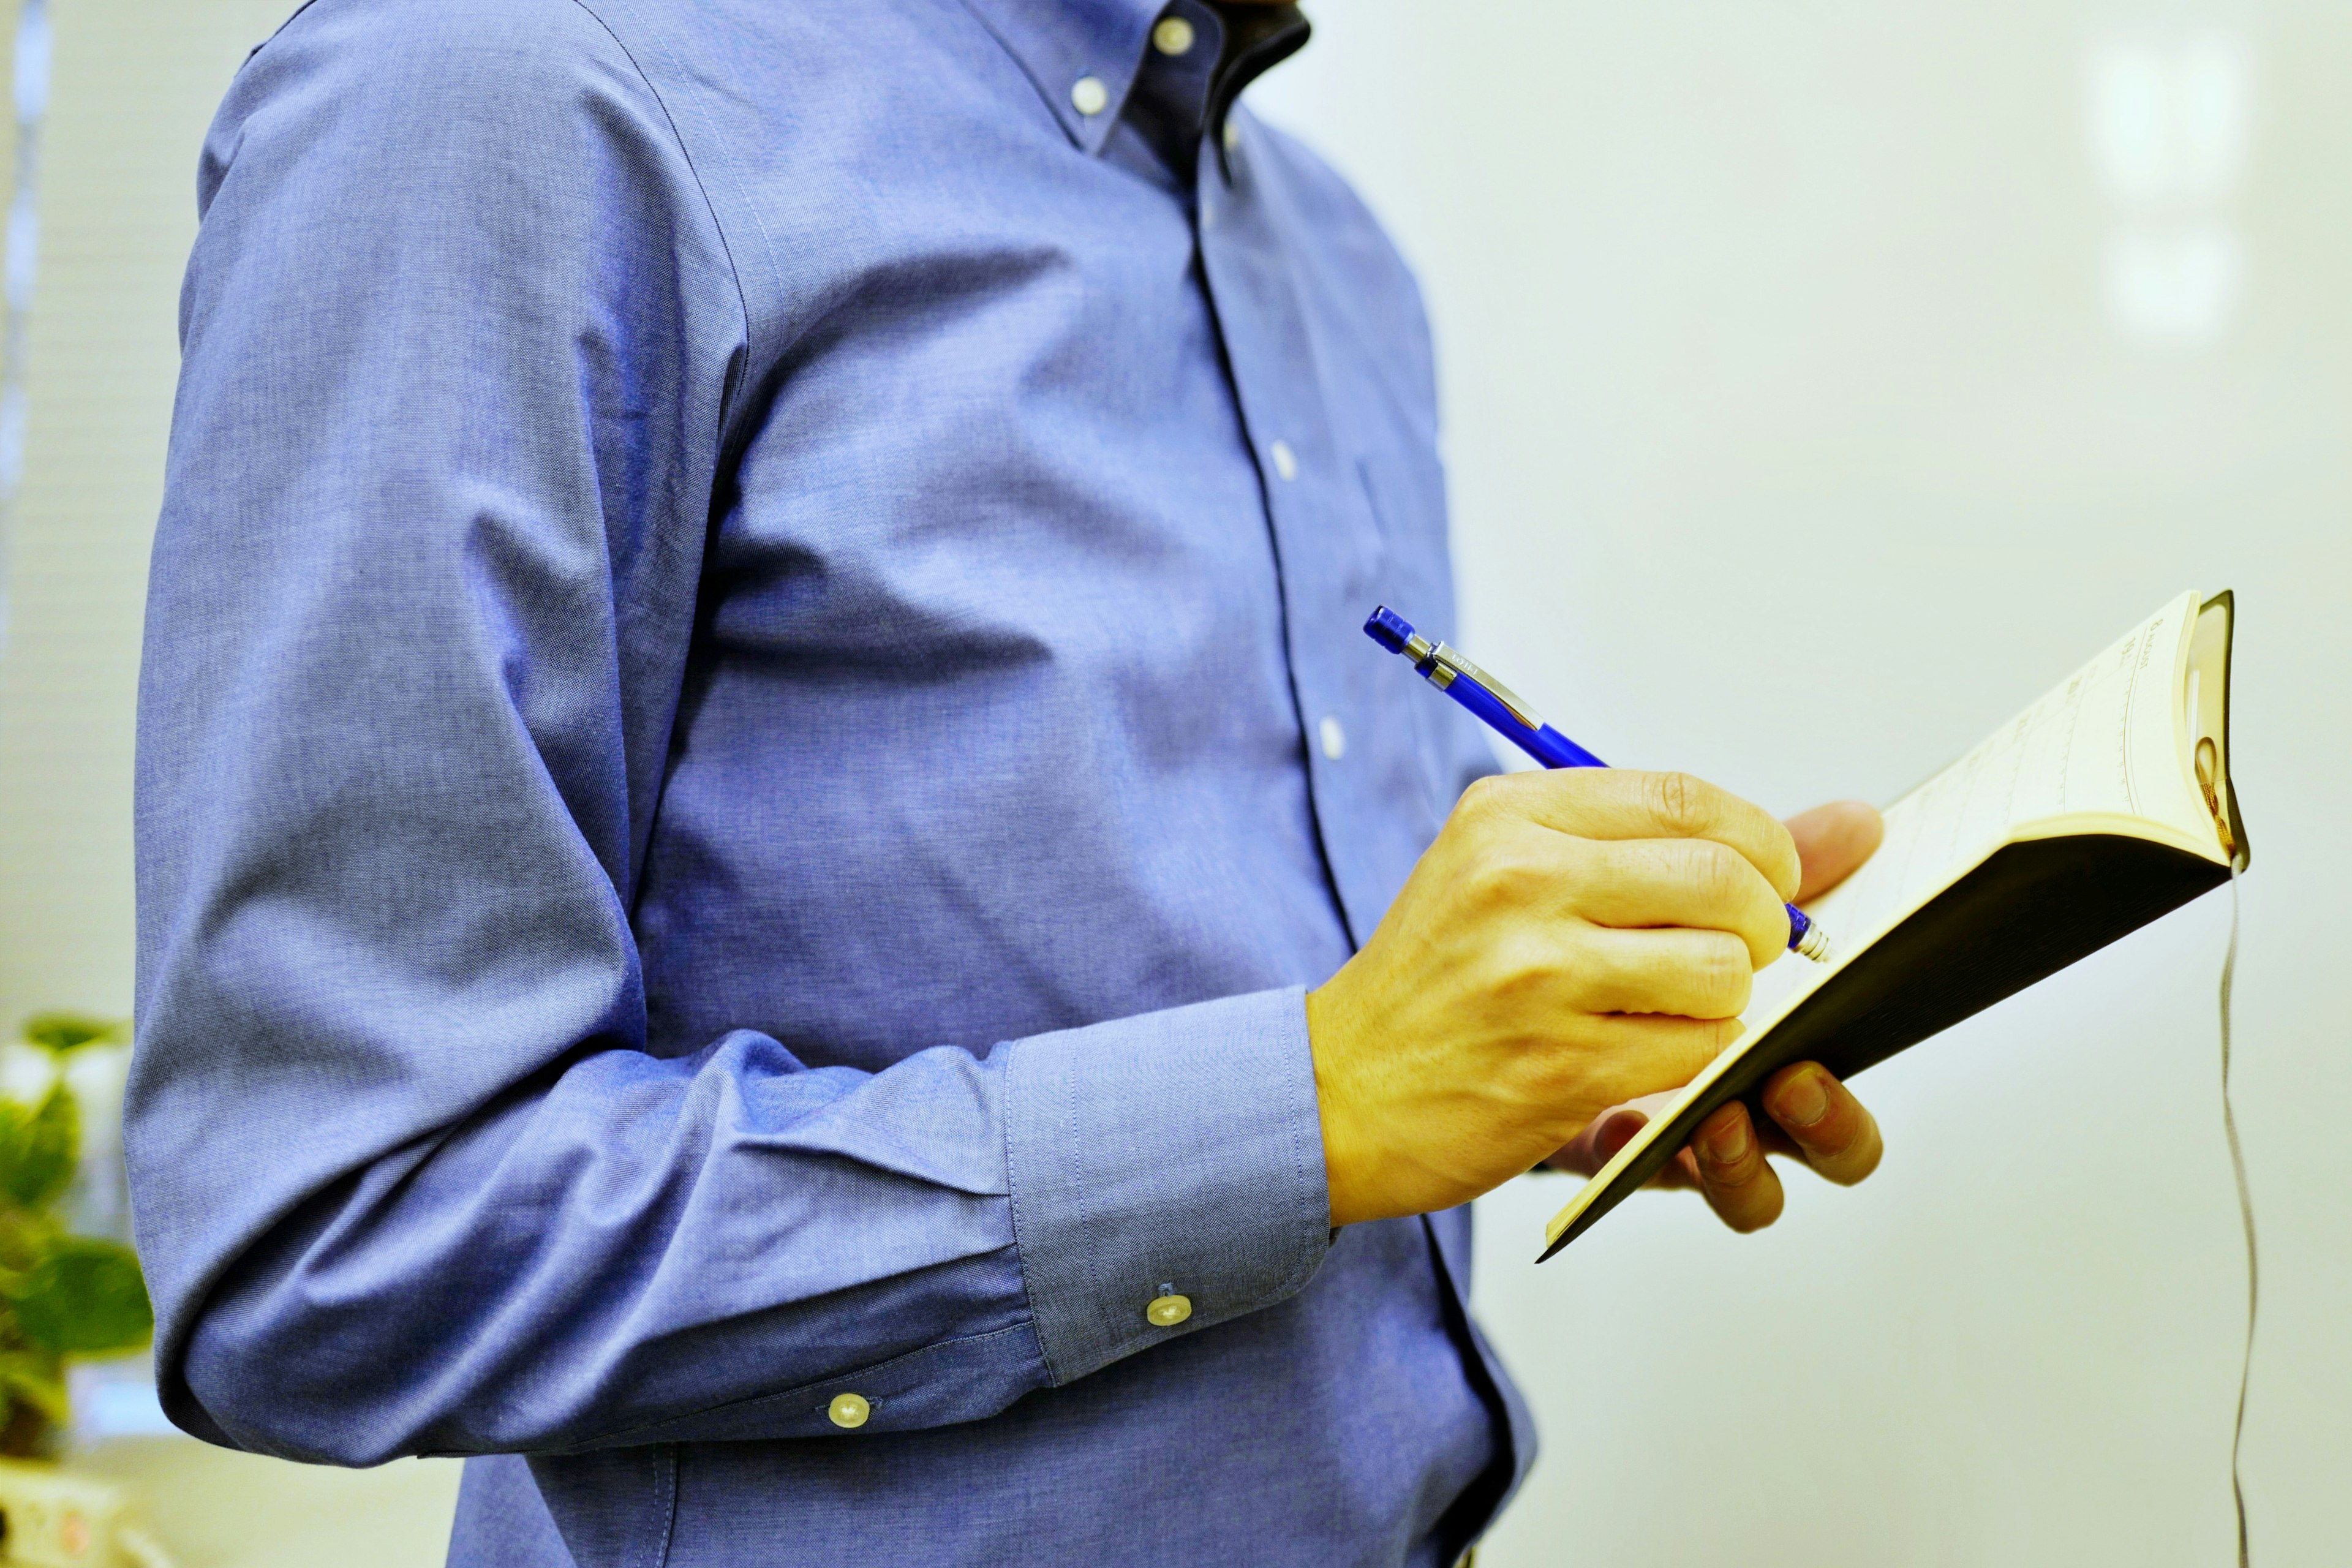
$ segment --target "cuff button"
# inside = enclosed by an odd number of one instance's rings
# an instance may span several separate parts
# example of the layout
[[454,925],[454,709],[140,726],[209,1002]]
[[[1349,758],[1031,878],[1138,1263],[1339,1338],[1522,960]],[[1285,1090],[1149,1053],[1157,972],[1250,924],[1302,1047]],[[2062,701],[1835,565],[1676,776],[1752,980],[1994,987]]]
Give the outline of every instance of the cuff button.
[[866,1424],[869,1417],[871,1407],[866,1398],[854,1393],[845,1393],[835,1396],[827,1410],[827,1415],[834,1425],[844,1429],[855,1429]]
[[1150,1323],[1160,1328],[1171,1327],[1186,1321],[1192,1314],[1192,1304],[1188,1297],[1181,1294],[1167,1293],[1154,1299],[1146,1309],[1146,1315]]

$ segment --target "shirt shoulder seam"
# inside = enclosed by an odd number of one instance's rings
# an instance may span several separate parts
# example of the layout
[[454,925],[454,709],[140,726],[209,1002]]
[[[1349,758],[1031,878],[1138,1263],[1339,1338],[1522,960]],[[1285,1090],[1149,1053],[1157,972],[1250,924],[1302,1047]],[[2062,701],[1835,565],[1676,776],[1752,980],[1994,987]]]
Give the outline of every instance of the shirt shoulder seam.
[[[667,97],[624,40],[590,0],[572,0],[614,40],[660,108],[719,236],[736,289],[747,353],[752,349],[752,314],[741,272],[725,220]],[[627,15],[660,51],[678,76],[681,92],[709,133],[714,157],[725,165],[738,199],[758,233],[769,265],[772,286],[781,287],[782,274],[772,236],[743,184],[740,172],[726,155],[709,112],[695,91],[673,45],[629,0],[607,0]],[[724,428],[731,416],[731,410],[721,409],[722,449]]]
[[248,62],[290,26],[314,4],[316,0],[301,0],[299,4],[265,37],[249,48],[240,65]]
[[[746,289],[728,227],[668,100],[628,44],[589,0],[570,0],[614,43],[659,110],[717,236],[737,298],[740,322],[747,352],[752,337],[751,312]],[[281,36],[317,4],[317,0],[301,0],[295,9],[265,38],[246,54],[239,69]],[[684,74],[674,49],[664,37],[626,0],[611,0],[621,6],[668,58],[670,64]],[[781,279],[772,242],[748,197],[744,203],[761,234],[773,279]],[[684,89],[708,127],[709,117],[688,85]],[[732,413],[722,397],[720,423],[722,437]],[[744,195],[740,174],[731,170],[740,197]]]

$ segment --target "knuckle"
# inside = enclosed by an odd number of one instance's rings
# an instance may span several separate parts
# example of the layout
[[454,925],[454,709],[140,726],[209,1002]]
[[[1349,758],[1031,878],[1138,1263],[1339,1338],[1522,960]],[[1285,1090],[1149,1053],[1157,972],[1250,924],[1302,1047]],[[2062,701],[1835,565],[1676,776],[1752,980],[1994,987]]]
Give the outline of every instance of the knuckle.
[[1538,896],[1549,879],[1546,868],[1532,857],[1515,847],[1498,847],[1482,857],[1467,874],[1465,883],[1473,901],[1481,908],[1501,910],[1524,908]]
[[1679,772],[1665,772],[1648,774],[1644,785],[1646,806],[1658,825],[1674,837],[1695,837],[1706,825],[1705,805],[1706,786],[1693,775]]
[[1464,823],[1475,826],[1489,824],[1507,814],[1507,805],[1512,792],[1507,774],[1482,776],[1466,787],[1458,799],[1453,815]]
[[1514,1011],[1540,1006],[1552,987],[1559,969],[1556,955],[1541,944],[1525,941],[1507,941],[1496,945],[1490,954],[1483,988],[1488,996],[1507,1009]]
[[1676,1083],[1686,1083],[1714,1061],[1740,1034],[1735,1019],[1694,1020],[1673,1033],[1670,1043],[1670,1073]]
[[1696,963],[1697,986],[1701,997],[1710,1009],[1710,1018],[1729,1019],[1746,1007],[1752,987],[1751,956],[1745,942],[1726,933],[1713,933],[1701,949]]
[[1576,1004],[1580,1010],[1591,1012],[1638,1011],[1626,1004],[1635,994],[1639,977],[1612,943],[1577,942],[1573,957],[1567,966]]
[[1792,837],[1783,825],[1767,816],[1765,820],[1769,847],[1765,863],[1759,863],[1759,868],[1776,889],[1792,900],[1801,889],[1803,879],[1802,860]]
[[1733,849],[1710,840],[1691,840],[1685,848],[1681,867],[1687,892],[1705,909],[1720,911],[1736,908],[1747,888],[1746,865]]

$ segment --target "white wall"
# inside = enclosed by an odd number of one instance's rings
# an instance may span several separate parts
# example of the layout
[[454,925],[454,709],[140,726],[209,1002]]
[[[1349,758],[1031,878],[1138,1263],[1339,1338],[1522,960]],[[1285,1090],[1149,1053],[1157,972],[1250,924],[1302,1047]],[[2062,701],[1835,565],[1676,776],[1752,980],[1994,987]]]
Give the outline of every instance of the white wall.
[[[148,548],[160,502],[164,445],[177,367],[176,307],[178,282],[194,234],[194,160],[204,130],[239,59],[291,7],[292,0],[50,0],[56,45],[41,168],[39,266],[32,296],[26,468],[11,545],[7,647],[0,651],[0,1028],[35,1009],[65,1006],[127,1016],[131,986],[131,791],[134,697]],[[0,0],[0,39],[14,36],[17,0]]]
[[[2241,982],[2239,1097],[2263,1237],[2264,1298],[2244,1454],[2257,1562],[2338,1562],[2352,1525],[2351,1217],[2335,1121],[2352,1088],[2339,979],[2352,758],[2352,11],[2339,5],[1754,5],[1751,0],[1323,0],[1313,47],[1255,90],[1260,111],[1302,131],[1360,183],[1423,273],[1443,360],[1466,647],[1604,756],[1696,770],[1782,810],[1847,794],[1885,801],[1958,752],[2181,588],[2234,586],[2242,607],[2233,753],[2253,845]],[[2229,910],[2217,895],[1864,1079],[1890,1142],[1883,1173],[1851,1194],[1797,1176],[1784,1223],[1752,1239],[1719,1233],[1693,1198],[1645,1196],[1541,1270],[1528,1264],[1564,1184],[1522,1181],[1484,1205],[1479,1307],[1538,1407],[1545,1457],[1482,1561],[1522,1564],[2217,1563],[2231,1560],[2227,1463],[2244,1283],[2218,1101],[2214,986]]]

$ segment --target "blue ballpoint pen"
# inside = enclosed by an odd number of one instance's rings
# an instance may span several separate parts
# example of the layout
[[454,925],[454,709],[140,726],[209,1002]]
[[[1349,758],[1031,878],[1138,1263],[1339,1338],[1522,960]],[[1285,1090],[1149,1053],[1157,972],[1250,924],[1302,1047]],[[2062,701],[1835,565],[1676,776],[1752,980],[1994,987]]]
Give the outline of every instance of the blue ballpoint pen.
[[[1407,622],[1382,605],[1365,622],[1365,633],[1389,651],[1406,656],[1419,674],[1547,768],[1606,767],[1601,760],[1546,723],[1510,690],[1454,648],[1424,638]],[[1786,905],[1790,928],[1788,948],[1814,962],[1829,963],[1832,952],[1826,933],[1795,905]]]

